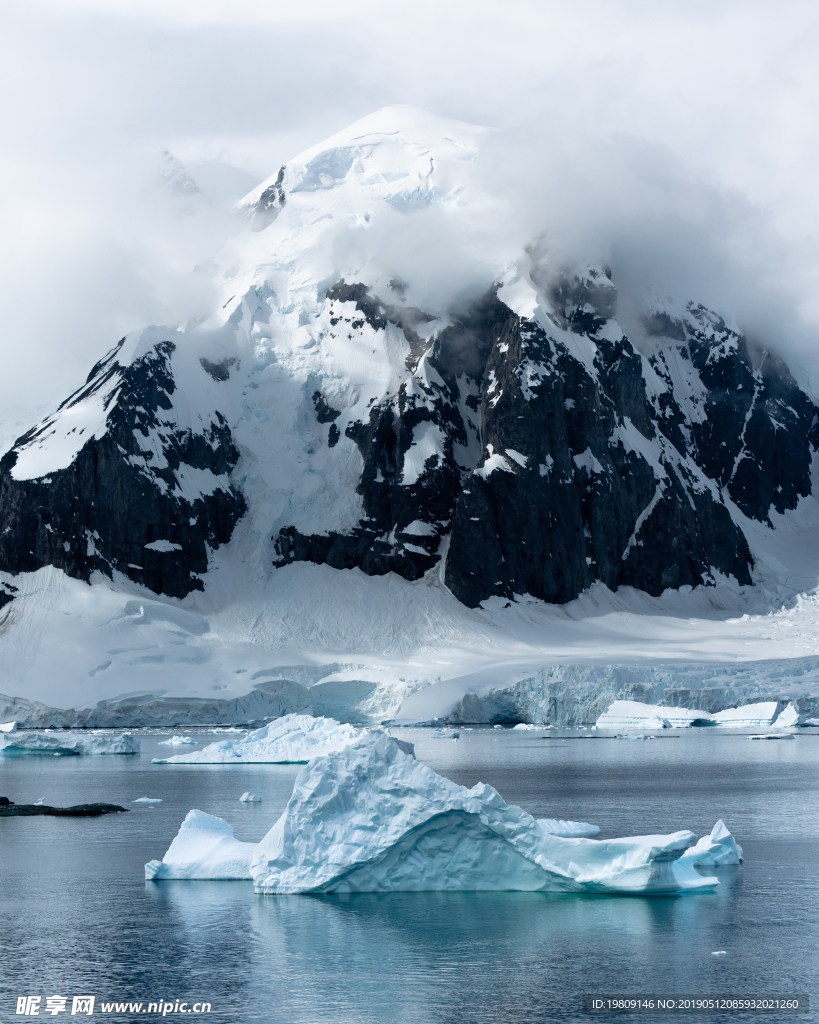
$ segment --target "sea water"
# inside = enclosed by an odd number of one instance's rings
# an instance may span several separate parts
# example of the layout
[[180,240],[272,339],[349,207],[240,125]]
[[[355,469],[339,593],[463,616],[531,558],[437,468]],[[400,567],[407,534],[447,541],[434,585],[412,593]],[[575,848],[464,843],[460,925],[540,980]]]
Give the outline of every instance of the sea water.
[[[819,735],[804,731],[794,740],[749,743],[747,737],[703,729],[648,741],[490,729],[462,730],[458,740],[432,738],[430,730],[403,730],[398,735],[415,742],[418,757],[458,783],[487,782],[537,817],[571,818],[600,824],[602,837],[691,829],[704,835],[721,816],[745,850],[745,864],[717,871],[721,884],[714,894],[680,897],[563,896],[517,893],[352,895],[329,897],[260,897],[245,882],[144,882],[143,864],[162,856],[188,810],[195,807],[228,819],[241,840],[260,839],[286,805],[299,766],[159,766],[150,761],[170,750],[157,744],[169,734],[142,735],[142,756],[0,757],[0,793],[19,803],[43,800],[58,805],[95,801],[121,803],[130,813],[87,819],[37,817],[0,819],[0,890],[3,912],[0,939],[0,1022],[29,1019],[15,1013],[19,996],[41,996],[39,1020],[50,995],[66,996],[68,1018],[74,995],[96,995],[95,1016],[111,1021],[160,1019],[145,1014],[101,1012],[101,1002],[210,1002],[212,1011],[194,1019],[280,1024],[491,1024],[628,1019],[583,1011],[582,995],[812,996],[808,1014],[705,1013],[698,1020],[819,1020],[819,842],[816,811]],[[238,802],[246,789],[263,797],[259,805]],[[676,1018],[648,1013],[632,1018],[646,1022]],[[134,804],[141,795],[163,800],[157,804]],[[204,743],[221,737],[193,733]]]

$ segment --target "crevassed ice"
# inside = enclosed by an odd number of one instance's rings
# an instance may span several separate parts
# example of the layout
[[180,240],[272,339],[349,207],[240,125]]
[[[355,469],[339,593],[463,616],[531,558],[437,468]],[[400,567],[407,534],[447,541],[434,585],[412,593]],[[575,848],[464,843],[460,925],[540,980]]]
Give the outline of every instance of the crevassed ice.
[[670,894],[714,888],[718,880],[699,875],[690,864],[677,863],[682,854],[697,841],[689,830],[662,836],[601,841],[584,838],[562,838],[546,832],[530,814],[506,803],[494,789],[481,783],[468,790],[442,777],[402,751],[396,742],[384,734],[370,733],[341,751],[312,761],[299,773],[286,811],[256,849],[250,868],[256,891],[265,894],[394,891],[501,890]]
[[227,879],[252,878],[259,893],[291,893],[448,890],[512,890],[665,894],[712,889],[718,880],[701,876],[693,867],[738,864],[743,853],[721,820],[698,843],[690,832],[597,841],[587,838],[600,830],[590,823],[534,818],[519,808],[506,804],[495,790],[482,784],[468,790],[443,778],[404,752],[398,742],[383,733],[369,733],[347,748],[311,762],[298,776],[288,808],[259,844],[239,842],[229,823],[198,810],[190,811],[163,859],[146,864],[146,878]]

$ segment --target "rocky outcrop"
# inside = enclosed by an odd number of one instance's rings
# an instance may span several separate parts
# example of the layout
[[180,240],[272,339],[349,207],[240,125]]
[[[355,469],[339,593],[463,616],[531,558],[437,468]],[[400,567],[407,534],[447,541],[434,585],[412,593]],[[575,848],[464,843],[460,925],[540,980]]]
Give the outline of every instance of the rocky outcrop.
[[[494,292],[455,319],[424,353],[396,395],[372,406],[368,421],[351,423],[345,430],[361,451],[363,467],[358,486],[366,514],[352,531],[302,535],[295,526],[282,528],[274,540],[278,564],[304,560],[416,580],[445,557],[444,582],[460,600],[472,607],[493,596],[531,595],[550,602],[568,602],[598,580],[610,587],[631,586],[656,595],[666,589],[713,583],[720,575],[751,584],[753,560],[735,507],[751,518],[767,521],[771,510],[785,511],[808,492],[817,410],[777,358],[751,345],[718,315],[691,303],[681,314],[656,313],[646,319],[647,345],[640,351],[615,321],[617,290],[603,271],[592,269],[553,287],[550,309],[534,317],[520,316]],[[358,286],[341,283],[330,296],[353,303],[371,328],[400,327],[408,337],[413,332],[390,305]],[[315,395],[317,421],[329,424],[328,445],[337,444],[336,412]]]
[[[143,342],[144,352],[129,361],[119,358],[126,339],[92,370],[84,386],[71,396],[50,418],[20,438],[0,462],[0,509],[4,526],[0,536],[0,569],[13,573],[32,571],[49,564],[87,581],[95,571],[111,577],[115,572],[160,594],[179,597],[202,587],[201,576],[207,571],[209,551],[226,542],[245,508],[244,499],[231,483],[229,474],[239,458],[226,419],[216,408],[206,420],[186,424],[180,414],[179,387],[174,371],[172,332],[153,331]],[[64,452],[73,446],[78,449],[69,461]]]

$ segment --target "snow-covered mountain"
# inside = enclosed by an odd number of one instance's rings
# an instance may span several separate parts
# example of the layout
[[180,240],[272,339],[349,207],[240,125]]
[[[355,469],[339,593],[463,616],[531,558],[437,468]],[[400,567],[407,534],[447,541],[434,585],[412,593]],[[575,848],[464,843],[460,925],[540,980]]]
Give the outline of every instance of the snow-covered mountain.
[[[615,607],[636,590],[687,617],[766,609],[817,584],[801,547],[812,534],[812,460],[819,436],[816,407],[772,350],[746,338],[727,310],[707,309],[693,297],[653,299],[627,294],[627,316],[618,320],[617,268],[559,258],[545,244],[547,225],[535,225],[528,245],[513,253],[484,239],[466,252],[451,240],[497,205],[473,170],[485,131],[404,108],[387,108],[296,157],[241,201],[245,227],[214,259],[223,291],[216,310],[181,328],[152,327],[123,339],[55,413],[21,437],[0,461],[0,603],[7,605],[1,640],[14,695],[55,701],[60,687],[40,682],[47,665],[24,651],[32,626],[61,606],[79,622],[74,579],[88,583],[90,631],[62,705],[134,691],[241,697],[266,664],[333,663],[329,676],[354,661],[326,709],[356,708],[359,715],[393,713],[409,691],[456,673],[433,669],[428,646],[464,645],[506,621],[516,661],[501,684],[565,658],[546,637],[564,610],[531,605],[534,601]],[[153,625],[166,624],[126,667],[110,632],[145,628],[146,607]],[[633,596],[633,634],[652,633],[647,597]],[[183,647],[185,665],[209,666],[198,681],[167,677]],[[594,661],[601,652],[592,627],[574,652],[574,662]],[[396,681],[390,660],[400,650],[418,657],[418,665]],[[314,671],[299,679],[270,668],[265,677],[310,686],[324,679]],[[505,657],[496,650],[471,658],[476,672]],[[292,615],[306,601],[313,632]],[[50,607],[40,589],[61,590]],[[104,618],[112,603],[132,610]]]

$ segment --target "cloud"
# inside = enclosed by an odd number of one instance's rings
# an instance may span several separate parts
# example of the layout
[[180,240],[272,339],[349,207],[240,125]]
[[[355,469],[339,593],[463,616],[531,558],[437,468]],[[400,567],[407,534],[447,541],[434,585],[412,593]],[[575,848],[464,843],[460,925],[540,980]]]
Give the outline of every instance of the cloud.
[[[507,3],[356,0],[347,6],[316,0],[288,5],[229,0],[7,0],[0,49],[0,109],[5,127],[0,168],[2,375],[0,390],[6,432],[52,406],[81,381],[88,366],[126,330],[151,322],[178,322],[207,297],[207,281],[189,272],[231,227],[222,213],[178,218],[151,191],[158,154],[167,147],[186,161],[219,160],[262,178],[293,154],[379,106],[404,102],[500,129],[479,163],[481,178],[507,200],[487,227],[501,250],[544,225],[564,249],[610,249],[629,281],[655,274],[720,294],[759,332],[769,334],[810,375],[819,367],[813,339],[819,323],[819,257],[813,236],[819,210],[813,172],[819,161],[816,5],[794,0],[784,9],[756,0],[652,2],[638,0],[511,0]],[[463,281],[487,271],[472,225],[462,223],[443,237],[438,264],[464,267]],[[406,238],[420,274],[424,268],[424,237]]]

